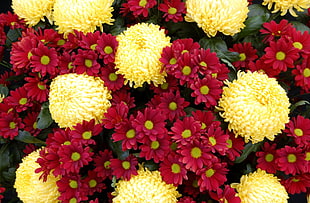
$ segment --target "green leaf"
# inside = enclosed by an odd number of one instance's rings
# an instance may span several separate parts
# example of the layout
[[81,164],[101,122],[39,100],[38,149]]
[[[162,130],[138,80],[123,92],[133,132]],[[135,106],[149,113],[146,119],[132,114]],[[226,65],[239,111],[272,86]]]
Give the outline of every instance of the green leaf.
[[21,30],[19,29],[10,29],[7,34],[7,37],[6,44],[8,47],[11,46],[11,43],[17,41],[20,36],[21,38]]
[[45,142],[33,136],[27,131],[21,131],[20,129],[18,136],[17,135],[14,139],[18,141],[26,143],[30,143],[35,144],[35,143],[40,144],[45,144]]
[[7,97],[9,93],[9,89],[5,86],[2,84],[0,84],[0,95],[4,95],[2,96]]
[[310,33],[310,28],[304,24],[300,22],[296,21],[290,21],[291,25],[292,23],[293,25],[297,30],[302,32],[302,33],[306,31],[309,33]]
[[301,100],[295,103],[296,104],[291,105],[290,110],[290,112],[292,112],[298,107],[304,105],[310,104],[310,102],[309,102],[306,100]]
[[1,172],[6,169],[9,168],[10,164],[9,157],[10,154],[9,149],[9,143],[5,143],[7,144],[2,145],[0,149],[0,172]]
[[109,144],[113,152],[117,155],[118,159],[123,160],[127,157],[129,156],[129,150],[123,151],[122,148],[122,143],[121,141],[115,142],[112,141],[112,139],[109,139]]
[[253,4],[248,7],[249,9],[248,17],[251,17],[265,15],[270,15],[270,11],[265,7],[259,4]]
[[264,142],[261,142],[253,144],[250,142],[246,144],[241,155],[241,156],[236,158],[235,163],[240,163],[244,161],[252,152],[256,152],[260,147],[263,143]]
[[49,106],[48,102],[46,102],[42,104],[41,110],[38,116],[37,125],[38,128],[40,129],[44,129],[48,127],[53,123],[53,119],[52,118],[49,110]]

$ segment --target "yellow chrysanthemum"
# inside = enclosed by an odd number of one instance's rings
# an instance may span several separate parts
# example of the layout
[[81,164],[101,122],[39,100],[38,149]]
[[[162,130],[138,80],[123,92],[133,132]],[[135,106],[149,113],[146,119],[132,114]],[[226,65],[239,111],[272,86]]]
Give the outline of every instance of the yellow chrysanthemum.
[[15,13],[21,18],[25,20],[26,24],[30,25],[28,26],[33,26],[39,23],[41,19],[43,22],[44,20],[44,16],[48,18],[50,22],[51,20],[52,10],[55,0],[12,0],[12,8],[14,12]]
[[250,140],[254,143],[262,141],[265,137],[272,141],[275,135],[281,132],[285,128],[285,124],[289,121],[289,109],[290,103],[285,91],[278,83],[275,78],[270,78],[265,74],[261,72],[238,72],[238,79],[231,82],[226,81],[227,87],[223,87],[223,92],[218,104],[218,109],[222,111],[220,114],[228,124],[228,129],[233,130],[235,134],[244,137],[246,142]]
[[266,171],[259,169],[255,172],[242,176],[239,184],[234,182],[231,186],[236,189],[237,193],[240,198],[242,203],[287,203],[288,195],[284,187],[274,175],[266,173]]
[[53,15],[55,23],[58,27],[57,28],[60,33],[64,33],[65,37],[74,30],[82,31],[83,33],[94,32],[98,26],[102,32],[103,30],[102,24],[112,24],[113,21],[112,16],[113,9],[112,4],[114,0],[56,0],[54,6],[54,10]]
[[31,153],[22,159],[22,163],[18,166],[20,167],[16,170],[16,178],[14,186],[16,189],[19,198],[25,203],[54,203],[59,202],[57,199],[60,195],[58,191],[58,188],[55,182],[61,178],[57,178],[52,175],[48,175],[46,183],[39,179],[41,173],[35,173],[35,170],[41,166],[35,161],[39,158],[39,153],[40,149],[37,150]]
[[292,16],[297,17],[297,15],[295,11],[293,10],[295,9],[298,11],[302,12],[304,9],[308,9],[310,6],[310,1],[308,0],[263,0],[265,1],[261,4],[264,5],[268,5],[268,9],[271,10],[273,5],[274,5],[274,7],[272,13],[277,13],[275,12],[281,11],[281,16],[284,16],[287,12],[288,11]]
[[113,98],[105,85],[104,87],[104,83],[99,77],[95,77],[82,74],[70,73],[71,74],[60,75],[54,78],[50,86],[49,101],[50,103],[49,107],[52,118],[57,122],[60,127],[72,127],[72,126],[82,122],[84,120],[88,121],[94,118],[98,123],[103,117],[103,115],[111,105],[109,99]]
[[111,200],[115,203],[150,203],[148,202],[157,203],[173,203],[177,202],[177,198],[181,196],[176,189],[178,188],[172,184],[168,184],[163,181],[159,171],[150,171],[146,168],[140,167],[138,171],[138,175],[131,177],[130,181],[120,180],[116,185],[115,192],[112,194],[117,196]]
[[214,37],[217,33],[217,32],[221,32],[226,35],[233,35],[239,32],[245,26],[244,22],[247,17],[248,9],[248,4],[247,0],[187,0],[186,2],[187,12],[185,18],[186,21],[191,22],[196,22],[203,30],[209,37],[212,36]]
[[0,103],[2,103],[4,98],[5,98],[5,95],[1,94],[0,95]]
[[152,82],[156,86],[165,82],[166,72],[161,71],[163,64],[159,61],[163,48],[170,45],[170,37],[167,37],[162,29],[157,25],[144,23],[140,23],[130,27],[125,31],[121,34],[117,36],[117,40],[119,44],[116,54],[115,59],[116,68],[118,69],[117,73],[124,75],[126,85],[128,81],[130,86],[138,87],[142,86],[144,82],[150,83]]

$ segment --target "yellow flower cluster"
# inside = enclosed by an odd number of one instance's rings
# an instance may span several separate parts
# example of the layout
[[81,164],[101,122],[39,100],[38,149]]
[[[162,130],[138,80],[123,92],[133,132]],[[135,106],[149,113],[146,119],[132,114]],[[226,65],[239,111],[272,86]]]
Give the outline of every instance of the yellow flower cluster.
[[223,93],[218,104],[218,109],[222,111],[220,114],[228,124],[228,129],[233,131],[236,135],[244,136],[246,143],[250,140],[254,143],[262,141],[265,137],[270,140],[274,140],[274,136],[279,133],[285,128],[285,124],[289,121],[289,109],[290,103],[285,91],[278,83],[275,78],[269,78],[266,74],[259,72],[238,72],[238,79],[231,82],[226,82],[227,86],[223,88]]
[[57,200],[60,195],[56,183],[60,178],[52,175],[48,175],[46,183],[39,179],[41,173],[35,173],[35,170],[41,166],[35,161],[39,158],[39,153],[40,149],[31,153],[22,159],[22,163],[21,163],[16,171],[16,178],[14,186],[17,192],[19,198],[25,203],[53,203],[60,202]]
[[214,37],[217,33],[217,32],[221,32],[226,35],[233,35],[239,32],[243,28],[245,27],[244,22],[247,17],[247,13],[249,12],[247,0],[187,0],[186,2],[187,12],[185,18],[186,21],[191,22],[196,22],[198,26],[202,28],[205,33],[210,37],[210,36]]
[[170,37],[165,36],[164,30],[161,30],[158,25],[143,23],[139,23],[141,24],[136,24],[130,27],[125,31],[121,34],[117,36],[117,40],[119,44],[115,57],[115,62],[118,74],[124,75],[126,85],[129,81],[130,86],[138,87],[142,87],[143,83],[146,82],[150,84],[152,82],[156,86],[165,82],[166,72],[162,71],[163,64],[159,61],[163,48],[170,45]]
[[110,93],[104,83],[99,77],[95,77],[82,74],[71,73],[63,75],[60,75],[54,78],[50,86],[49,100],[50,104],[49,108],[52,118],[57,122],[60,127],[71,127],[84,120],[88,121],[94,119],[98,122],[100,122],[104,114],[111,105],[110,101],[109,101],[112,97]]
[[233,183],[231,186],[236,189],[240,198],[242,203],[280,203],[287,203],[288,195],[284,187],[274,175],[266,173],[267,172],[263,170],[259,169],[253,173],[241,176],[240,183]]
[[293,10],[295,9],[298,11],[302,12],[304,9],[308,9],[310,6],[310,1],[308,0],[264,0],[262,4],[263,5],[268,5],[268,9],[271,10],[272,6],[274,5],[273,11],[271,12],[275,13],[279,11],[281,11],[281,16],[284,16],[287,12],[288,11],[292,16],[297,17],[297,15],[295,11]]
[[150,203],[148,202],[157,203],[177,203],[177,198],[181,196],[176,189],[178,189],[172,184],[168,184],[163,181],[159,171],[150,171],[146,168],[140,167],[138,171],[138,175],[131,177],[130,181],[120,180],[116,185],[115,192],[112,193],[117,197],[112,198],[113,203]]

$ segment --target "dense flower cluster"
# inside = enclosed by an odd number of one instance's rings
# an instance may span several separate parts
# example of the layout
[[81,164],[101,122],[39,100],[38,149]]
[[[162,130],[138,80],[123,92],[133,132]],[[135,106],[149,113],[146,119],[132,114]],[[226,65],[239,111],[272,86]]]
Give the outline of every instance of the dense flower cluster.
[[[304,1],[264,1],[263,5],[244,0],[188,1],[174,0],[127,0],[53,1],[13,0],[14,13],[0,14],[0,63],[1,67],[0,82],[0,200],[11,198],[28,202],[149,202],[211,202],[230,203],[253,202],[286,202],[290,195],[310,193],[310,101],[308,96],[310,92],[310,10],[301,14],[300,9],[306,9],[310,6]],[[294,16],[297,9],[300,23],[291,23],[282,16],[287,11]]]

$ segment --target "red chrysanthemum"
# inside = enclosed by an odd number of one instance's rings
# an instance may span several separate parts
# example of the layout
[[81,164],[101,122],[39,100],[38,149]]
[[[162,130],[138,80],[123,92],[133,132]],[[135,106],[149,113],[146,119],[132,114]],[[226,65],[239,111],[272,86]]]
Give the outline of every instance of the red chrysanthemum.
[[91,121],[85,121],[85,120],[81,123],[79,123],[72,127],[70,134],[72,139],[72,142],[76,142],[84,145],[95,144],[96,144],[95,140],[93,139],[92,138],[92,137],[97,135],[102,131],[102,127],[101,124],[95,124],[95,120],[93,119],[89,120]]
[[186,14],[186,12],[185,3],[180,0],[164,0],[164,2],[159,5],[158,9],[163,12],[164,12],[163,19],[164,17],[166,22],[167,21],[171,20],[175,23],[183,21],[183,16],[181,15]]
[[125,180],[130,180],[131,176],[134,175],[138,175],[137,169],[138,161],[136,157],[134,155],[130,154],[127,158],[123,160],[117,159],[111,159],[110,162],[110,166],[112,170],[112,175],[115,175],[117,179],[118,178],[122,178]]
[[116,36],[114,36],[110,34],[102,33],[97,42],[96,50],[100,53],[99,57],[102,59],[103,59],[104,64],[106,64],[113,63],[115,59],[115,53],[118,46],[118,41],[116,40]]
[[74,65],[73,66],[73,61],[75,57],[75,52],[71,52],[73,53],[66,51],[63,52],[58,55],[59,61],[58,65],[59,67],[59,75],[61,75],[69,73],[75,73],[75,69],[76,69]]
[[[9,78],[15,75],[16,74],[12,71],[5,71],[4,73],[0,75],[0,84],[5,85],[3,86],[8,86],[13,82],[7,79],[9,79]],[[1,61],[1,57],[0,59]]]
[[302,174],[290,177],[286,179],[281,180],[281,183],[285,188],[289,194],[296,194],[303,193],[307,192],[307,188],[310,188],[310,174],[308,173],[306,174]]
[[2,136],[4,138],[8,138],[11,140],[12,140],[19,134],[19,130],[24,128],[24,124],[22,122],[22,118],[21,118],[16,114],[12,112],[8,112],[10,113],[2,113],[0,119],[0,136]]
[[96,32],[91,33],[93,32],[89,32],[87,33],[82,35],[82,40],[78,42],[80,47],[84,49],[93,50],[93,51],[97,51],[96,48],[98,46],[97,42],[100,37],[100,32],[98,31],[94,31]]
[[154,93],[159,94],[166,92],[173,92],[178,90],[179,89],[178,84],[178,79],[171,75],[169,75],[165,78],[166,82],[164,82],[164,83],[157,86],[156,86],[153,84],[150,85],[150,89],[154,91]]
[[109,90],[114,91],[118,90],[122,88],[124,84],[124,79],[123,75],[119,74],[116,73],[115,64],[107,65],[101,68],[100,71],[100,77],[104,82],[105,85]]
[[191,58],[192,58],[191,54],[189,52],[185,52],[179,57],[177,61],[178,67],[171,73],[170,74],[174,75],[179,81],[180,85],[184,85],[186,83],[192,84],[194,81],[194,79],[198,77],[198,67],[196,66]]
[[196,79],[195,82],[190,85],[190,87],[193,91],[190,95],[195,98],[195,104],[197,105],[201,103],[204,103],[207,108],[209,108],[216,105],[218,100],[221,96],[223,83],[217,79],[213,78],[209,75],[208,75],[202,79]]
[[87,172],[88,175],[84,178],[83,178],[81,182],[83,186],[82,187],[86,194],[89,196],[93,195],[96,192],[100,193],[103,189],[106,189],[106,185],[103,182],[104,179],[102,177],[98,176],[98,174],[96,171],[92,170],[91,170]]
[[144,16],[142,17],[147,17],[149,13],[148,10],[149,9],[154,7],[157,3],[157,1],[155,0],[128,0],[128,4],[130,11],[132,11],[134,16],[137,17],[140,15]]
[[286,174],[290,174],[295,175],[303,172],[306,171],[305,165],[306,167],[305,152],[304,154],[301,148],[291,147],[286,145],[284,148],[279,149],[275,152],[277,157],[275,161],[278,166],[279,170],[284,172]]
[[33,106],[33,102],[31,100],[27,95],[27,92],[25,88],[24,87],[20,87],[10,91],[10,96],[9,96],[4,99],[6,103],[14,107],[14,108],[17,112],[21,112],[26,110],[30,107]]
[[210,197],[215,200],[219,202],[220,203],[241,203],[241,201],[240,196],[239,198],[235,190],[236,189],[231,188],[229,185],[225,185],[224,189],[218,188],[217,188],[215,192],[211,191],[212,192],[209,192]]
[[291,23],[287,22],[289,21],[285,19],[283,19],[278,23],[276,23],[273,19],[272,21],[263,23],[263,29],[260,30],[260,32],[264,35],[266,35],[264,39],[264,42],[269,42],[274,41],[278,39],[283,36],[289,35],[292,31],[294,29]]
[[212,112],[213,111],[208,111],[196,110],[191,112],[194,119],[200,122],[202,131],[203,130],[206,130],[208,126],[212,125],[217,126],[219,126],[221,124],[220,121],[215,121],[216,117],[215,116]]
[[122,102],[118,104],[109,108],[105,114],[104,112],[104,119],[102,119],[102,122],[105,128],[110,129],[117,127],[119,124],[127,120],[129,110],[127,105]]
[[196,197],[200,194],[201,194],[199,190],[198,181],[200,177],[201,176],[197,176],[194,172],[188,171],[187,174],[188,179],[183,181],[184,191],[184,193],[191,196],[195,198]]
[[28,132],[33,136],[37,136],[41,131],[41,129],[38,129],[37,126],[37,118],[39,114],[39,112],[31,111],[33,112],[28,112],[27,114],[23,119],[23,123],[25,124],[24,129],[24,130]]
[[47,101],[48,95],[49,92],[47,83],[48,81],[47,79],[43,79],[41,78],[36,74],[35,73],[34,77],[25,77],[25,81],[27,81],[27,82],[24,86],[27,92],[27,96],[33,100],[41,103]]
[[232,48],[229,48],[229,51],[236,52],[240,53],[239,54],[239,60],[232,63],[237,68],[248,68],[248,64],[258,58],[258,57],[256,54],[257,50],[253,48],[252,44],[249,42],[245,42],[243,43],[238,43],[234,44]]
[[32,70],[33,72],[37,72],[41,74],[44,77],[48,72],[51,76],[55,76],[56,74],[58,62],[57,52],[55,48],[49,48],[42,43],[39,43],[38,46],[31,51],[32,55],[30,58]]
[[103,150],[105,151],[99,151],[99,154],[96,155],[93,160],[94,160],[95,169],[93,170],[97,173],[98,177],[103,177],[101,178],[105,179],[107,178],[112,179],[112,170],[110,166],[110,160],[113,158],[112,151],[110,151],[107,149]]
[[287,136],[290,136],[294,138],[294,142],[299,146],[301,147],[305,147],[309,146],[310,140],[310,119],[304,117],[300,115],[296,116],[298,117],[293,117],[287,125],[286,123],[286,129],[283,131],[287,133]]
[[30,28],[26,30],[26,35],[32,37],[32,38],[36,38],[41,42],[48,47],[53,47],[58,51],[62,46],[65,42],[62,35],[58,33],[55,29],[43,29],[39,27],[37,30]]
[[113,107],[114,106],[120,103],[123,103],[127,105],[129,109],[134,108],[136,106],[135,103],[135,98],[133,97],[131,97],[131,93],[125,88],[123,88],[117,91],[113,91],[112,93],[112,97],[111,102]]
[[13,30],[19,28],[24,29],[26,28],[25,21],[22,19],[18,17],[18,15],[9,11],[6,13],[1,13],[0,16],[0,25],[3,26],[8,26]]
[[228,146],[227,140],[229,139],[229,135],[224,133],[220,126],[213,125],[209,125],[207,129],[205,135],[206,135],[206,139],[202,142],[209,148],[210,148],[213,153],[217,152],[222,155],[226,155],[225,154],[228,149],[227,144]]
[[178,201],[177,203],[196,203],[196,201],[194,201],[194,199],[192,197],[188,196],[183,196],[182,194],[182,196]]
[[211,50],[209,49],[205,49],[202,48],[198,49],[194,49],[192,55],[194,60],[198,67],[198,72],[202,75],[206,75],[220,72],[221,66],[220,61],[215,52],[211,52]]
[[75,70],[77,74],[81,74],[85,73],[91,76],[95,76],[99,73],[100,65],[97,61],[98,55],[92,50],[86,50],[78,49],[78,52],[75,56],[74,60],[72,64],[76,66],[76,70]]
[[250,62],[249,64],[249,68],[251,72],[256,72],[254,71],[261,72],[262,72],[268,75],[268,77],[275,77],[282,71],[279,69],[274,69],[272,66],[272,64],[268,64],[264,62],[265,58],[263,55],[262,57],[254,62]]
[[308,31],[304,31],[303,33],[300,31],[295,30],[297,31],[291,33],[291,36],[286,37],[292,42],[292,43],[295,48],[299,49],[300,52],[302,56],[307,57],[309,55],[310,51],[310,35]]
[[48,138],[46,139],[46,143],[49,148],[53,148],[57,149],[61,147],[63,145],[70,145],[72,141],[72,138],[70,132],[71,131],[69,128],[65,129],[59,128],[53,128],[53,132],[48,134]]
[[275,161],[277,157],[276,150],[276,143],[270,144],[267,142],[265,142],[261,150],[261,151],[256,152],[257,160],[257,165],[256,167],[266,171],[266,172],[270,173],[275,174],[278,169],[278,167]]
[[308,92],[310,91],[310,56],[308,57],[303,59],[302,63],[301,64],[296,66],[296,69],[294,69],[293,68],[292,73],[295,77],[294,76],[295,84],[296,86],[300,86],[303,89]]
[[237,137],[231,132],[227,132],[229,135],[229,139],[227,140],[227,144],[228,150],[226,152],[226,156],[227,156],[229,160],[233,161],[238,157],[241,155],[242,151],[244,148],[244,139],[241,137]]
[[58,187],[58,191],[60,192],[60,196],[59,196],[58,200],[61,200],[63,202],[79,202],[88,200],[88,198],[83,190],[83,185],[81,181],[82,177],[78,174],[74,174],[76,175],[62,176],[56,183]]

